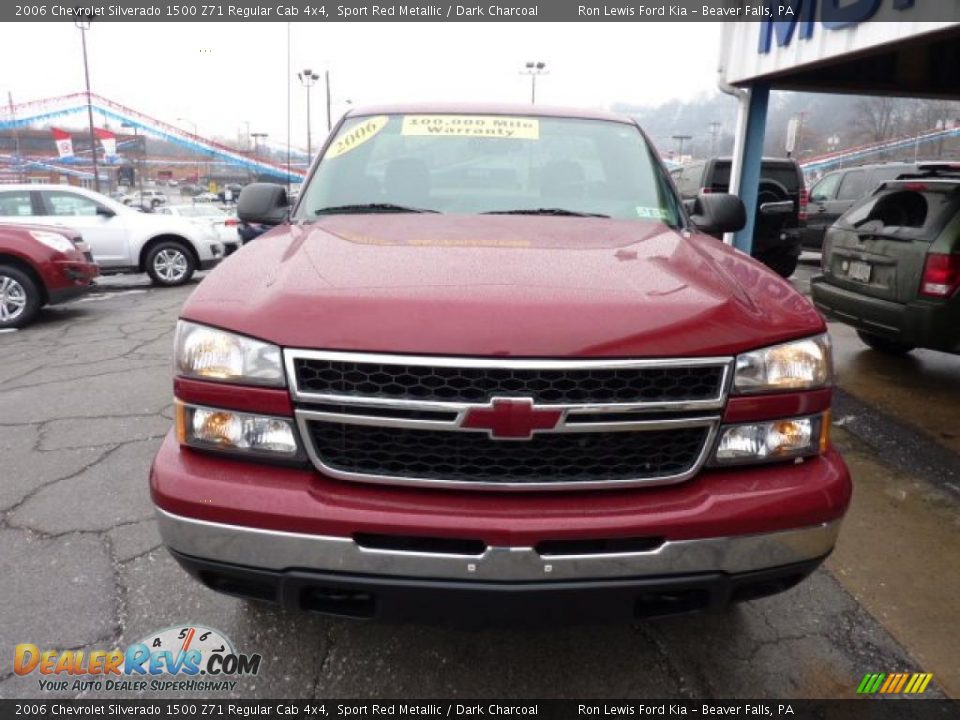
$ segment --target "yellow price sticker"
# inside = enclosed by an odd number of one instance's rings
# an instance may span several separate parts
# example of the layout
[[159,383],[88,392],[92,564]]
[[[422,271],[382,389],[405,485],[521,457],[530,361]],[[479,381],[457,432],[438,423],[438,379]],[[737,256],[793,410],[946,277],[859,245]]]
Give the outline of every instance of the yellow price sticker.
[[511,139],[539,140],[539,119],[513,116],[447,115],[405,115],[400,134],[408,136],[457,136],[502,138]]
[[335,158],[353,150],[369,140],[377,134],[385,127],[389,120],[388,116],[377,116],[366,119],[343,133],[335,139],[325,154],[325,159]]

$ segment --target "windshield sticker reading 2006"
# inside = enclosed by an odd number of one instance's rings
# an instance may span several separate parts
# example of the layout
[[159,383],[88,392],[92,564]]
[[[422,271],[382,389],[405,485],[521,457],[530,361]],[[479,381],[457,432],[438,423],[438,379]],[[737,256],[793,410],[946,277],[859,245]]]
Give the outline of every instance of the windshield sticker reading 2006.
[[456,115],[406,115],[403,122],[400,134],[410,136],[465,136],[533,140],[539,140],[539,120],[532,118],[501,116]]
[[374,116],[347,131],[336,139],[325,154],[326,159],[334,158],[344,154],[354,149],[373,137],[385,127],[389,119],[387,116]]

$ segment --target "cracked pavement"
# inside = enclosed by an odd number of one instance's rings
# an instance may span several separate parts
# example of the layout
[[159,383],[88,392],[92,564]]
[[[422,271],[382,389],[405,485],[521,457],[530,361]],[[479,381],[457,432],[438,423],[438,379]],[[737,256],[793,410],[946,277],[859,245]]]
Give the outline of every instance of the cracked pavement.
[[[877,436],[869,422],[884,424],[884,417],[851,396],[844,407],[848,421],[836,439],[848,456],[858,485],[854,508],[835,556],[808,581],[782,595],[741,605],[721,614],[676,618],[627,627],[459,630],[357,623],[298,613],[214,594],[187,576],[160,545],[148,493],[148,466],[171,421],[171,354],[174,319],[192,287],[161,291],[120,282],[79,302],[45,310],[35,326],[0,336],[0,615],[0,697],[40,696],[35,675],[23,679],[12,674],[13,645],[27,641],[48,648],[88,650],[122,648],[161,628],[196,622],[222,631],[241,652],[264,654],[259,676],[240,680],[232,697],[628,698],[789,697],[850,697],[865,672],[924,671],[936,673],[929,695],[959,690],[956,650],[944,645],[942,624],[924,637],[917,629],[919,621],[951,621],[932,607],[960,586],[954,569],[939,588],[911,553],[938,547],[957,552],[958,493],[950,493],[950,467],[944,477],[909,476],[910,460],[886,459],[866,441]],[[891,516],[902,526],[899,568],[911,582],[909,597],[863,543],[881,543]],[[910,537],[920,537],[926,545],[911,548]],[[955,461],[950,441],[942,448]]]

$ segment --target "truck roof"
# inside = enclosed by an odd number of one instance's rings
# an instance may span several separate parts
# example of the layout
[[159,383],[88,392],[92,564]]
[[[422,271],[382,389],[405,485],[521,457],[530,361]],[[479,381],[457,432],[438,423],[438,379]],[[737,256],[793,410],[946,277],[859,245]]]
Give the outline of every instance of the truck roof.
[[630,124],[634,124],[634,120],[626,115],[607,111],[582,108],[501,103],[460,103],[438,102],[422,102],[418,103],[385,104],[368,106],[351,109],[347,114],[348,117],[375,115],[406,114],[456,114],[529,116],[603,120]]

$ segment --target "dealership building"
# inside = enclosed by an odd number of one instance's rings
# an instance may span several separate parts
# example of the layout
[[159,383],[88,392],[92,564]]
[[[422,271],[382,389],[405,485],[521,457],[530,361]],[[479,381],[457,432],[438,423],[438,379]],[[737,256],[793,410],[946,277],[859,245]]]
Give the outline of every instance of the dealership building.
[[[785,0],[767,5],[789,7],[791,11],[773,20],[724,23],[718,82],[724,91],[739,97],[740,103],[730,190],[740,196],[747,206],[748,226],[728,239],[742,250],[750,251],[758,193],[768,104],[771,90],[785,90],[960,100],[960,2],[920,2],[916,0]],[[731,6],[756,5],[756,2],[730,2]]]

